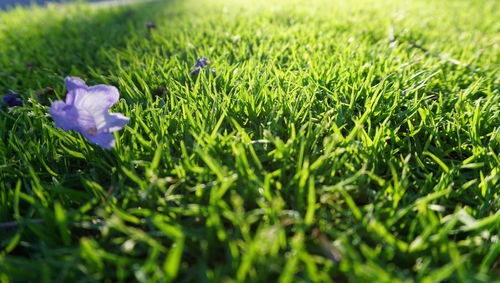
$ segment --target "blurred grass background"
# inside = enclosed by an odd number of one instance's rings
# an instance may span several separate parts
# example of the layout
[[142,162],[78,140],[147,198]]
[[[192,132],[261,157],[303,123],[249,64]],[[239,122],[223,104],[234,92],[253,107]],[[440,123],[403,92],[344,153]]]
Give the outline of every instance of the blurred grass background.
[[[175,0],[100,9],[83,3],[0,12],[0,91],[17,90],[26,104],[0,112],[0,223],[0,279],[4,281],[177,281],[321,282],[338,281],[369,282],[493,282],[499,277],[499,111],[499,1],[363,1],[264,1]],[[64,98],[64,76],[80,76],[90,85],[105,83],[118,87],[123,98],[112,110],[132,118],[126,129],[118,133],[117,147],[109,152],[93,146],[76,133],[56,129],[47,112],[51,101]],[[190,71],[197,57],[208,57],[217,73],[191,77]],[[147,31],[146,22],[155,22],[158,28]],[[35,95],[49,86],[55,92]]]

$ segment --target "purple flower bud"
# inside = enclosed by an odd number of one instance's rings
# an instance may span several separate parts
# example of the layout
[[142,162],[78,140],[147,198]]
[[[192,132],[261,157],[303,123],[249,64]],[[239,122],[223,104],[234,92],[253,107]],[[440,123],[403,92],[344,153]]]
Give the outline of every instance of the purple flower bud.
[[129,118],[119,113],[109,113],[109,108],[119,100],[119,92],[115,87],[106,85],[99,85],[88,87],[82,79],[75,77],[66,77],[65,82],[68,90],[65,102],[59,100],[53,102],[49,112],[53,119],[57,127],[60,127],[67,131],[72,130],[79,132],[92,143],[96,144],[106,149],[110,149],[114,147],[115,143],[115,138],[112,133],[121,129],[127,124]]
[[5,94],[2,98],[4,102],[8,107],[21,106],[22,106],[22,101],[20,97],[19,98],[19,94],[11,90],[9,90],[6,95]]

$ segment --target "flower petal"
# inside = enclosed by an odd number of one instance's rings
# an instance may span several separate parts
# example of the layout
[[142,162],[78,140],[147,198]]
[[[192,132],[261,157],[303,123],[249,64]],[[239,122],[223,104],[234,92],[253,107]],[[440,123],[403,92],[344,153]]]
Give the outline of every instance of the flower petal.
[[58,100],[58,101],[53,102],[50,108],[49,113],[54,121],[56,126],[62,128],[67,131],[68,130],[75,130],[79,129],[77,121],[78,117],[78,113],[75,108],[70,105],[65,104],[63,101]]
[[84,135],[96,135],[99,131],[97,127],[96,119],[96,115],[92,115],[92,113],[90,113],[84,110],[80,109],[78,109],[78,113],[77,122],[78,126],[77,131]]
[[84,95],[86,90],[88,87],[85,82],[81,79],[77,77],[66,77],[64,80],[67,87],[67,91],[66,102],[68,104],[74,104],[75,98],[78,96]]
[[77,97],[81,97],[86,95],[87,91],[87,89],[85,88],[76,88],[67,92],[66,97],[66,104],[71,105],[73,105]]
[[98,130],[101,131],[110,133],[113,132],[120,130],[127,124],[130,119],[130,118],[127,117],[119,113],[111,113],[105,116],[105,120],[103,125],[97,125]]
[[98,145],[106,149],[110,149],[114,147],[115,143],[115,138],[113,134],[109,133],[98,133],[98,134],[91,136],[93,135],[88,135],[84,134],[84,135],[90,142]]
[[206,61],[209,60],[205,57],[200,57],[202,58],[197,58],[197,63],[195,64],[195,68],[204,68],[204,67],[209,65],[210,64]]
[[78,88],[86,88],[88,87],[85,82],[81,79],[77,77],[69,77],[69,76],[64,79],[68,92]]
[[97,85],[86,89],[85,93],[79,91],[75,96],[74,105],[79,109],[83,109],[92,114],[97,113],[103,113],[107,112],[112,105],[116,103],[119,99],[119,93],[117,89],[113,86],[101,85]]
[[201,68],[199,67],[195,67],[195,68],[191,70],[191,76],[197,76],[200,72]]
[[77,110],[73,105],[68,105],[61,101],[56,101],[52,104],[49,112],[55,122],[56,126],[62,128],[67,131],[70,130],[74,130],[82,134],[87,135],[92,135],[97,133],[97,127],[93,116],[89,113],[83,110]]
[[11,90],[9,90],[6,95],[5,94],[2,98],[4,102],[8,107],[21,106],[23,105],[22,100],[19,96],[19,94]]

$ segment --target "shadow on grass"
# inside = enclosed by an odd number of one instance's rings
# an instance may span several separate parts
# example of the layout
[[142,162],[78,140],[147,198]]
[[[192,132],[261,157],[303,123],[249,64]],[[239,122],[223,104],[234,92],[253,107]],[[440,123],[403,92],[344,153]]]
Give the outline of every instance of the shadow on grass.
[[147,29],[145,23],[154,18],[159,3],[143,3],[127,6],[108,8],[95,8],[86,4],[79,4],[64,6],[55,5],[45,9],[37,7],[30,9],[17,9],[4,13],[0,13],[0,22],[4,22],[0,28],[0,82],[0,93],[10,89],[21,91],[32,90],[48,86],[61,85],[62,80],[66,75],[84,76],[91,70],[109,68],[109,56],[104,51],[112,49],[119,49],[126,46],[128,40],[135,37],[147,37]]

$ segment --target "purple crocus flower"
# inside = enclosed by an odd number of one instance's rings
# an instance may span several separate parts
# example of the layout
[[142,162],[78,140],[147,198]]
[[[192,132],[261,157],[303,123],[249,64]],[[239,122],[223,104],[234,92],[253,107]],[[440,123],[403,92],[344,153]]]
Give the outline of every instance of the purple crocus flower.
[[[200,57],[202,58],[197,58],[197,62],[194,67],[191,71],[191,75],[193,76],[197,76],[203,68],[208,70],[208,68],[204,68],[210,65],[208,62],[208,59],[205,57]],[[215,77],[216,74],[215,69],[210,69],[210,70]]]
[[9,107],[18,106],[22,106],[22,101],[20,97],[19,98],[19,94],[11,90],[9,90],[6,95],[5,94],[2,98],[5,104]]
[[115,87],[106,85],[99,85],[88,87],[83,80],[77,77],[66,77],[65,81],[67,88],[66,103],[60,100],[53,102],[49,112],[55,122],[56,126],[60,127],[67,131],[72,130],[79,132],[92,143],[96,144],[106,149],[110,149],[114,147],[115,143],[115,138],[112,133],[121,129],[127,124],[129,118],[119,113],[109,113],[109,108],[119,100],[119,92]]

